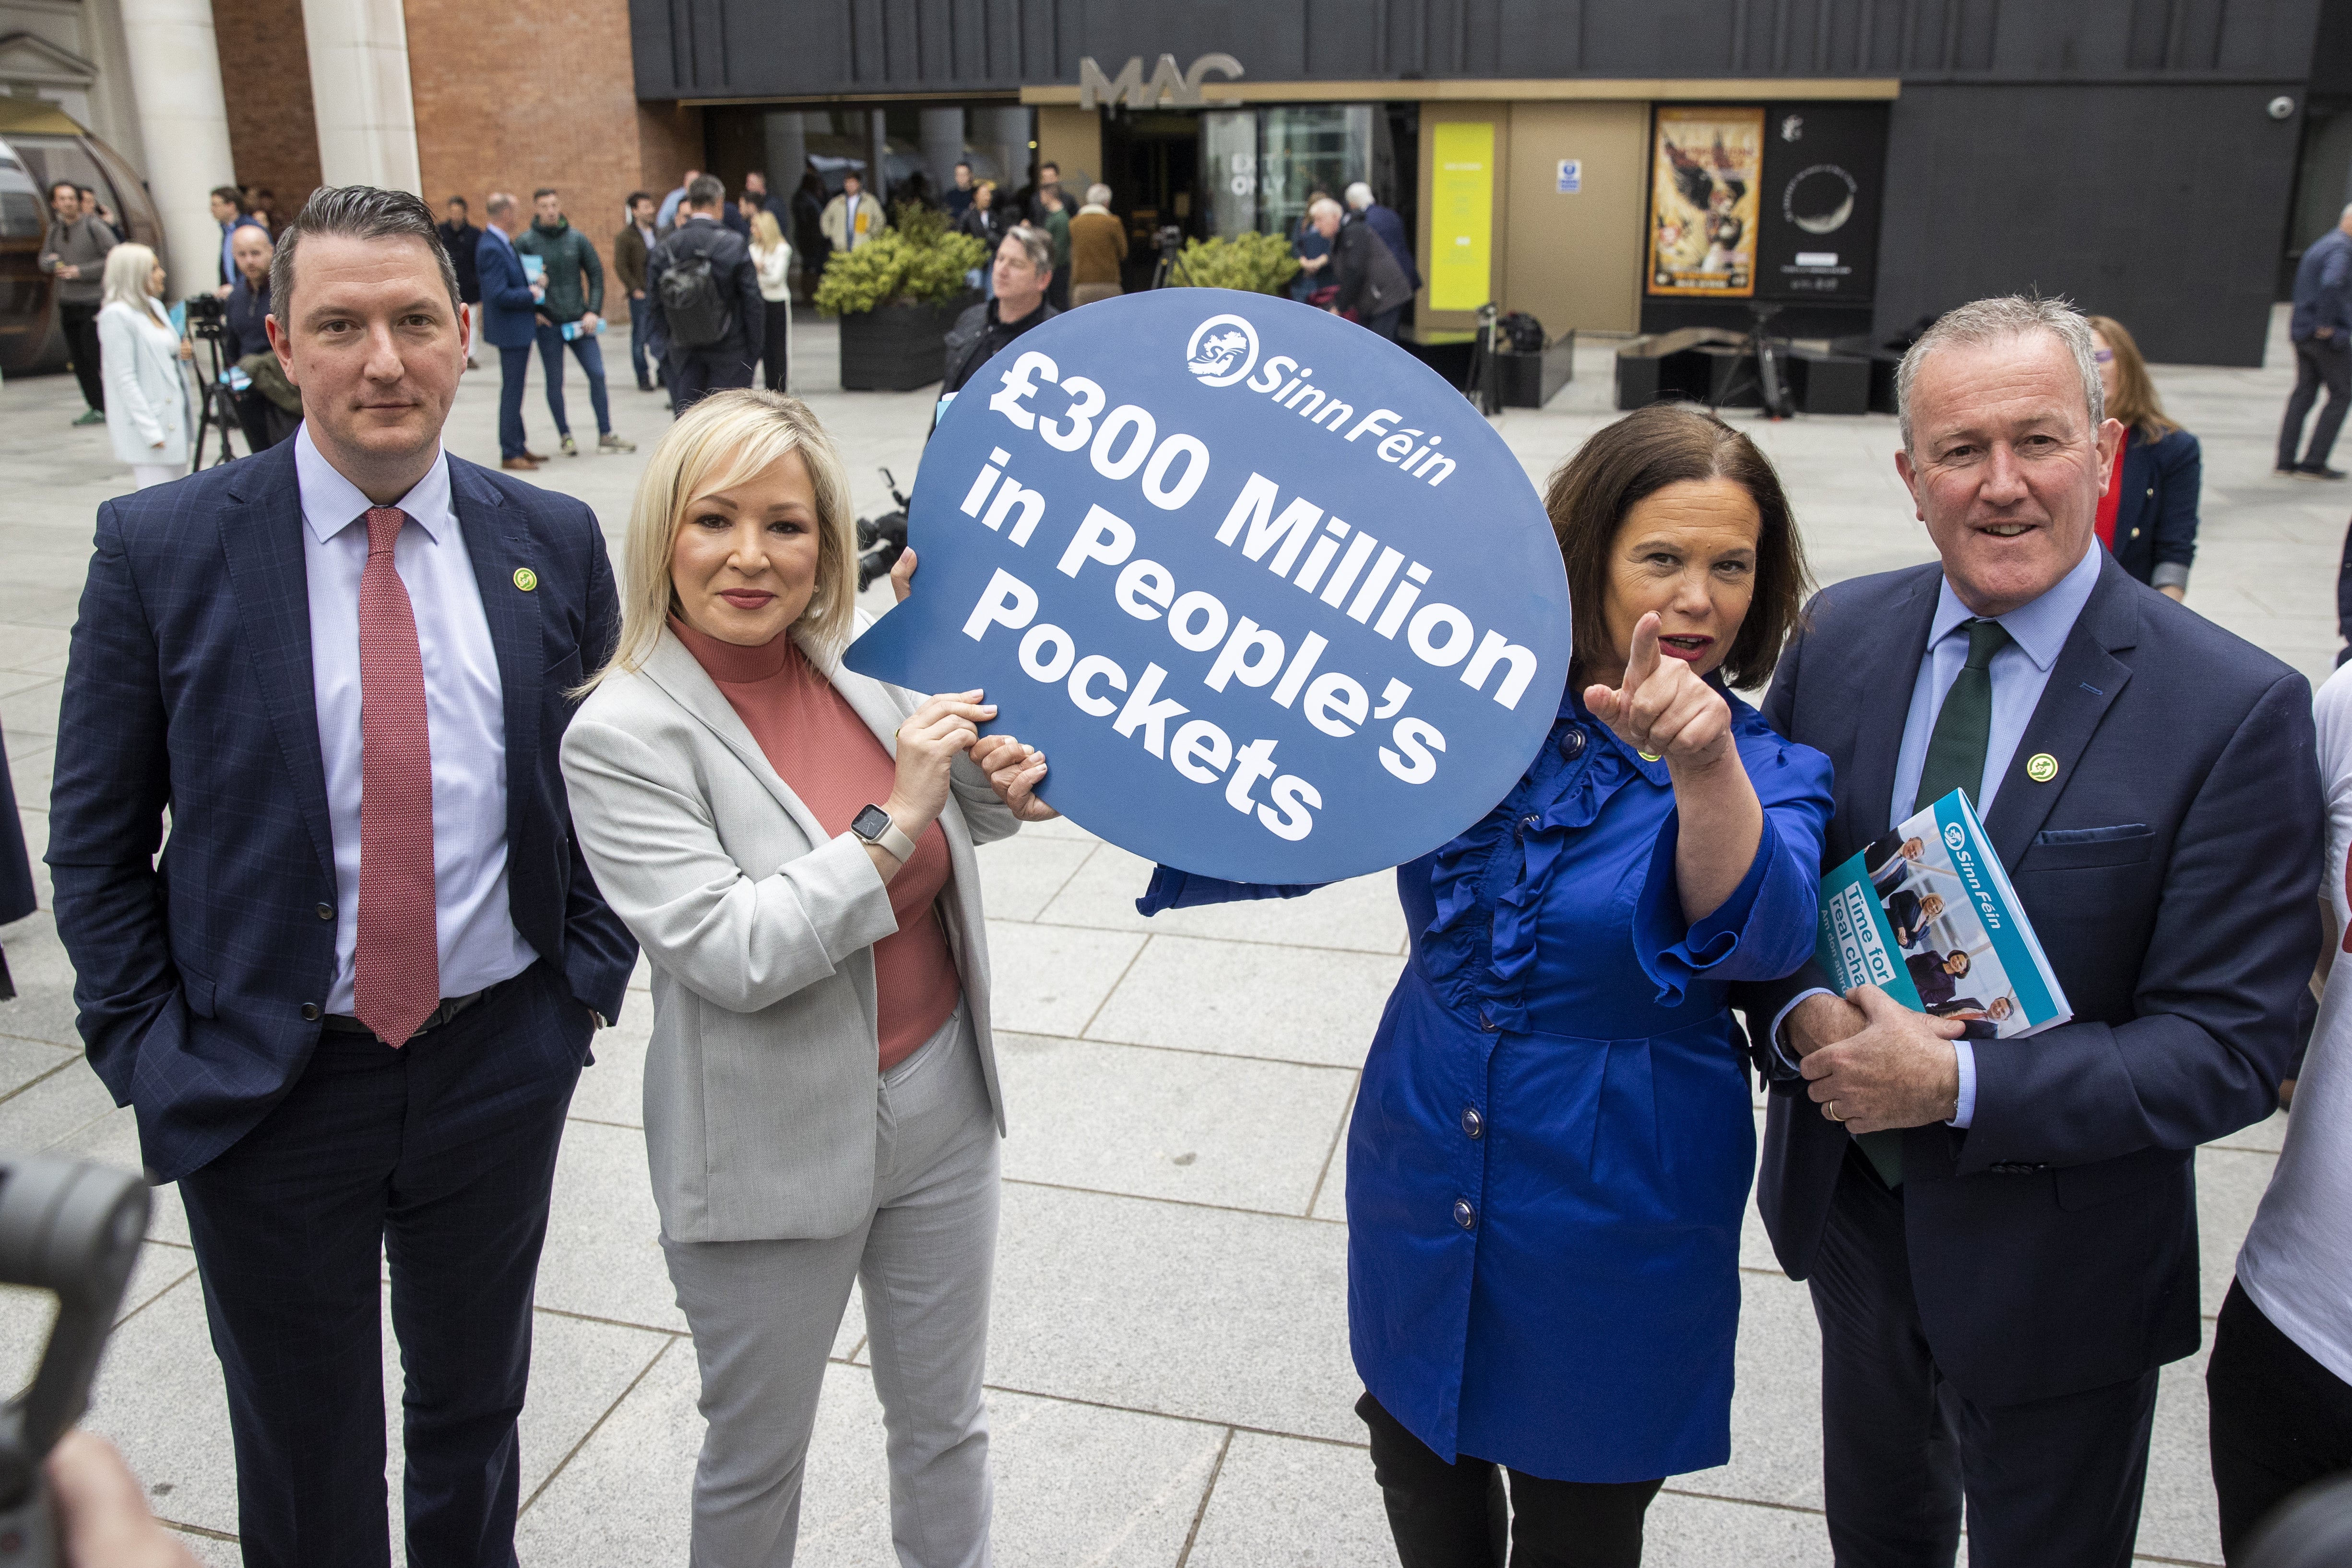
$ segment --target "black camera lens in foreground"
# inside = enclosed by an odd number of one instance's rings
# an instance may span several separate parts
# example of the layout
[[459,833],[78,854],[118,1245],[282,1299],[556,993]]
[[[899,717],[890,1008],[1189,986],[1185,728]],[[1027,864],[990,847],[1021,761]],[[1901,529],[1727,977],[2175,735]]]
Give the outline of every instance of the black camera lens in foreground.
[[0,1542],[15,1542],[6,1563],[47,1565],[60,1561],[42,1463],[57,1440],[87,1409],[89,1392],[148,1224],[149,1194],[142,1176],[90,1163],[44,1155],[0,1160],[0,1284],[44,1289],[57,1296],[59,1310],[37,1369],[25,1391],[0,1410]]

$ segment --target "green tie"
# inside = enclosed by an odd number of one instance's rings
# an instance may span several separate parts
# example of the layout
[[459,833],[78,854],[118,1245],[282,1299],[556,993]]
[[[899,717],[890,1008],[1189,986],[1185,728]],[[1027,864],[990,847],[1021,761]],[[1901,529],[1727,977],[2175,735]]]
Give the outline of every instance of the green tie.
[[[1973,801],[1982,789],[1991,714],[1990,660],[2012,637],[1997,620],[1971,619],[1963,623],[1970,642],[1966,662],[1948,690],[1934,726],[1912,810],[1916,815],[1958,788],[1966,788]],[[1893,1129],[1855,1135],[1857,1142],[1891,1190],[1899,1187],[1903,1179],[1902,1131]]]

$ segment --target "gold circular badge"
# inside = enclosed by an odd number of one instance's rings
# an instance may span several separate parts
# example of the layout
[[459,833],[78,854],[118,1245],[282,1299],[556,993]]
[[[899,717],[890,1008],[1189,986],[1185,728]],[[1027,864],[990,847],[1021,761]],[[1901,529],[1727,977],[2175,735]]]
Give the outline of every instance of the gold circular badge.
[[520,567],[513,573],[513,581],[517,588],[527,593],[535,589],[538,580],[534,571],[527,567]]
[[2058,763],[2054,756],[2045,752],[2033,755],[2028,762],[2026,771],[2030,779],[2037,783],[2047,783],[2055,777],[2058,772]]

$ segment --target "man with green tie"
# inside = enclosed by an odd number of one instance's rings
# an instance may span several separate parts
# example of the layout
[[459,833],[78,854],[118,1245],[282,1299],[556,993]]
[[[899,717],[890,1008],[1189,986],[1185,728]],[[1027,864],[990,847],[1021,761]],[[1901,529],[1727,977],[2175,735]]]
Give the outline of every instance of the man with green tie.
[[2294,1043],[2294,1005],[2315,955],[2321,820],[2308,683],[2284,664],[2130,579],[2095,542],[2095,517],[2124,430],[2105,416],[2088,323],[2064,301],[2009,298],[1977,301],[1947,314],[1909,351],[1897,375],[1902,445],[1895,460],[1940,559],[1826,590],[1782,660],[1763,711],[1777,730],[1831,756],[1838,774],[1824,866],[1839,865],[1955,787],[1967,790],[2074,1008],[2073,1020],[2025,1039],[1904,1009],[1874,986],[1836,996],[1818,969],[1736,993],[1773,1083],[1758,1202],[1783,1268],[1810,1282],[1822,1332],[1826,1517],[1839,1563],[1950,1568],[1965,1513],[1974,1562],[2125,1565],[2134,1550],[2159,1366],[2197,1352],[2200,1330],[2192,1163],[2195,1146],[2268,1116]]

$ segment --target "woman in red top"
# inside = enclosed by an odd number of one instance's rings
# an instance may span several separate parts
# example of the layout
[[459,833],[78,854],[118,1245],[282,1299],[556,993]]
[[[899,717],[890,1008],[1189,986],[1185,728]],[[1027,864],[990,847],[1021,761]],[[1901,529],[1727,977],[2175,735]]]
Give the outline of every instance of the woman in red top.
[[[638,938],[653,968],[654,1019],[646,1066],[646,1132],[665,1257],[696,1346],[707,1425],[695,1485],[691,1560],[732,1564],[791,1560],[803,1470],[825,1366],[853,1282],[862,1281],[874,1383],[888,1432],[894,1540],[912,1568],[977,1568],[987,1562],[991,1491],[982,1381],[998,1198],[999,1094],[988,1016],[988,968],[974,847],[1054,813],[1034,795],[1045,759],[1009,736],[976,737],[995,711],[977,690],[923,698],[847,671],[839,656],[856,629],[853,527],[840,458],[803,405],[777,394],[740,389],[700,401],[659,442],[641,479],[629,532],[619,645],[566,732],[563,757],[573,821],[601,891]],[[894,578],[904,597],[912,552]]]
[[2195,553],[2201,482],[2201,451],[2199,440],[2167,416],[2134,338],[2112,317],[2090,316],[2107,416],[2126,426],[2095,524],[2100,540],[2129,574],[2177,600],[2184,600]]

